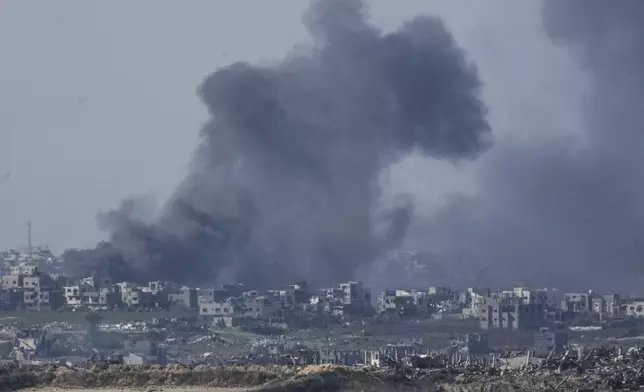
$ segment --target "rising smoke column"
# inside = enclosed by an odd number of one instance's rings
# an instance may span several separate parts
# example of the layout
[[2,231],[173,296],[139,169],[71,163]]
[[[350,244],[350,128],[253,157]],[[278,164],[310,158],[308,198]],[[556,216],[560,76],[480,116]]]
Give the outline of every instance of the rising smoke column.
[[[352,277],[357,266],[370,263],[383,250],[400,245],[413,207],[408,202],[383,213],[378,203],[380,192],[378,184],[380,172],[415,149],[434,158],[454,160],[476,158],[489,144],[489,128],[485,118],[485,109],[479,98],[478,75],[439,18],[421,16],[402,25],[397,31],[385,34],[368,23],[363,2],[350,0],[313,0],[304,20],[315,44],[290,54],[272,67],[238,63],[217,70],[204,81],[197,92],[212,116],[201,132],[201,137],[190,173],[153,223],[134,218],[137,201],[126,201],[121,208],[101,216],[101,224],[110,234],[109,241],[93,250],[67,252],[66,262],[77,273],[86,273],[94,269],[111,272],[118,280],[143,276],[189,283],[234,280],[261,287],[304,278],[318,285]],[[388,230],[376,230],[388,216],[391,222]]]
[[[644,2],[636,0],[605,1],[601,0],[545,0],[543,11],[544,28],[552,42],[568,51],[581,72],[588,78],[589,88],[580,112],[583,126],[578,137],[534,138],[528,143],[510,142],[497,144],[480,169],[477,180],[478,190],[474,195],[454,198],[449,207],[422,228],[424,236],[435,242],[426,249],[436,251],[445,265],[466,260],[470,274],[478,281],[470,280],[466,284],[508,285],[522,283],[584,289],[588,288],[626,290],[640,287],[644,266]],[[534,124],[517,124],[517,132]],[[567,110],[580,110],[572,105]]]

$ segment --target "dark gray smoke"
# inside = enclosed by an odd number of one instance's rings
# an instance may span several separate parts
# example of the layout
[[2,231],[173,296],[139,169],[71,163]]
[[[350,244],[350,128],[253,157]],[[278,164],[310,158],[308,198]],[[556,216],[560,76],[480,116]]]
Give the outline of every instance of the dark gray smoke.
[[590,88],[582,108],[583,128],[580,137],[534,141],[530,144],[510,143],[496,146],[478,177],[478,191],[473,197],[465,196],[453,200],[450,207],[424,229],[423,235],[436,241],[426,248],[436,251],[445,263],[467,260],[467,272],[478,281],[469,280],[468,284],[506,285],[524,282],[573,288],[632,289],[641,285],[644,261],[644,0],[546,0],[543,9],[544,26],[552,42],[567,49],[582,72],[588,77]]
[[[190,174],[161,211],[160,218],[151,222],[135,217],[137,202],[127,201],[122,207],[101,217],[102,224],[110,233],[109,241],[92,250],[68,251],[65,258],[71,270],[79,274],[99,270],[113,275],[117,279],[166,279],[186,283],[237,280],[260,287],[305,278],[317,284],[351,278],[358,266],[370,263],[382,252],[400,244],[411,218],[412,206],[405,201],[388,210],[379,204],[379,176],[381,171],[413,150],[441,159],[474,158],[490,144],[489,131],[479,93],[480,84],[475,70],[439,19],[422,15],[391,33],[384,33],[368,23],[363,2],[351,0],[314,0],[304,19],[315,44],[290,55],[278,64],[267,66],[236,63],[216,71],[205,80],[198,91],[212,117],[203,129]],[[382,221],[389,216],[389,227],[382,229]]]

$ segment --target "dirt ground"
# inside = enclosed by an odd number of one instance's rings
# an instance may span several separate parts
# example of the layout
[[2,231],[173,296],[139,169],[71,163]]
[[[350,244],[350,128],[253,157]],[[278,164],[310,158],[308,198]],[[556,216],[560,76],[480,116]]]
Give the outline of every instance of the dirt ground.
[[[161,391],[168,392],[243,392],[248,391],[248,389],[232,388],[181,388],[173,387],[167,388],[165,387],[157,391],[161,392]],[[39,388],[22,389],[23,392],[87,392],[89,389],[74,389],[62,388],[43,387]],[[94,389],[94,391],[101,392],[143,392],[156,391],[156,389],[144,388],[133,389],[113,388],[103,388],[99,389]]]
[[576,390],[580,385],[576,378],[550,375],[513,374],[509,373],[505,376],[488,374],[476,371],[463,374],[438,369],[414,376],[391,370],[378,371],[330,365],[312,365],[300,367],[271,365],[263,366],[252,365],[244,366],[201,366],[191,369],[176,365],[152,366],[97,365],[88,370],[75,370],[60,366],[51,366],[24,368],[6,367],[0,379],[0,390],[12,390],[58,392],[92,391],[115,392],[272,392],[352,392],[365,391],[376,392],[415,391],[434,392],[438,391],[459,392],[551,391],[555,385],[559,385],[558,391]]
[[[438,389],[425,388],[421,387],[411,388],[403,388],[399,389],[394,386],[381,385],[376,387],[370,385],[366,389],[358,387],[343,389],[340,391],[349,392],[362,392],[366,391],[377,392],[406,391],[430,391],[453,392],[502,392],[506,391],[519,392],[533,391],[537,392],[542,391],[552,391],[552,389],[521,385],[504,385],[480,383],[482,384],[464,385],[443,385]],[[260,388],[233,388],[201,387],[178,387],[138,388],[94,388],[90,389],[68,388],[41,387],[37,388],[22,389],[21,392],[85,392],[89,391],[98,392],[263,392],[264,390]],[[559,389],[559,392],[574,391],[579,390],[575,387],[570,388]],[[269,389],[268,391],[275,392],[280,390],[276,389]],[[303,389],[293,389],[299,392]],[[329,389],[329,391],[336,391],[336,389]],[[288,391],[288,389],[280,389],[283,391]]]

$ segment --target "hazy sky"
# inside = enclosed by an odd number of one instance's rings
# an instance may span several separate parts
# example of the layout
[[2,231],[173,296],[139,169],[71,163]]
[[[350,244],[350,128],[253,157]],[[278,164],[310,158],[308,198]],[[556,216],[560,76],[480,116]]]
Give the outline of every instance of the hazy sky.
[[[307,2],[300,0],[257,1],[249,0],[139,0],[135,1],[117,0],[1,0],[0,5],[0,248],[23,246],[26,242],[25,222],[32,218],[34,241],[61,251],[66,247],[89,246],[103,237],[94,221],[97,212],[115,207],[123,197],[151,193],[162,203],[186,171],[206,111],[194,92],[204,77],[217,68],[237,60],[266,61],[282,57],[294,45],[308,40],[300,19]],[[486,86],[485,95],[497,139],[520,137],[544,131],[534,123],[573,123],[577,120],[569,106],[580,96],[580,83],[565,53],[544,40],[537,1],[494,0],[480,1],[370,0],[372,19],[386,30],[417,13],[440,14],[476,63]],[[392,170],[389,189],[414,192],[423,206],[431,206],[451,189],[467,187],[473,171],[415,158]]]

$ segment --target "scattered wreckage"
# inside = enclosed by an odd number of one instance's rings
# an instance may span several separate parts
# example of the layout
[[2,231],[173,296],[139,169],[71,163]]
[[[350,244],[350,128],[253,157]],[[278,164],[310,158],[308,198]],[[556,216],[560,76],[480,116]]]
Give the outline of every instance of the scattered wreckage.
[[[530,382],[539,384],[550,390],[605,391],[619,390],[630,391],[638,391],[644,389],[644,347],[631,347],[625,350],[619,347],[613,348],[599,347],[584,354],[582,350],[568,350],[562,355],[551,355],[545,358],[533,358],[531,354],[503,356],[495,354],[488,356],[467,356],[436,354],[408,356],[397,360],[391,357],[380,357],[376,365],[380,370],[387,369],[395,371],[401,379],[409,382],[430,379],[437,381],[461,384],[478,383]],[[534,383],[529,390],[534,390],[538,387]]]
[[[282,378],[313,372],[334,372],[344,377],[345,381],[355,378],[381,380],[398,385],[418,386],[422,390],[492,390],[499,391],[514,390],[537,391],[582,391],[641,390],[644,385],[644,348],[634,347],[627,349],[600,347],[585,353],[580,350],[568,350],[560,355],[551,355],[545,358],[534,358],[530,354],[503,356],[496,354],[481,356],[437,352],[410,355],[398,358],[374,351],[371,363],[348,367],[336,365],[302,365],[292,362],[290,366],[270,365],[245,365],[241,367],[234,363],[230,363],[230,371],[248,371],[263,372],[265,379],[270,373],[280,372]],[[98,357],[81,367],[67,364],[40,366],[20,365],[13,363],[0,366],[0,384],[10,386],[14,389],[42,385],[48,382],[73,384],[74,379],[86,386],[100,372],[107,372],[114,381],[131,380],[148,386],[160,380],[180,380],[190,386],[217,378],[206,373],[224,372],[228,367],[204,365],[125,366],[107,357]],[[442,386],[443,389],[429,389],[428,386]],[[127,371],[128,377],[118,377]],[[131,376],[139,371],[141,376]],[[103,384],[108,377],[101,378]]]

